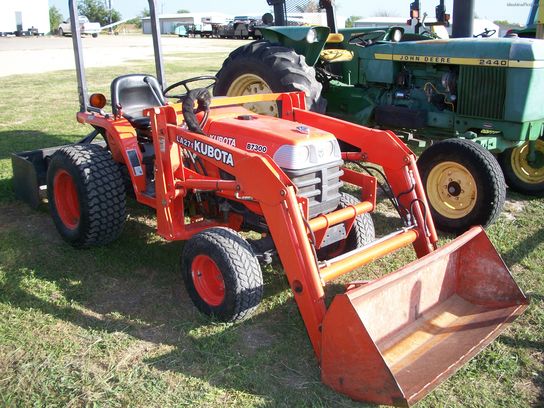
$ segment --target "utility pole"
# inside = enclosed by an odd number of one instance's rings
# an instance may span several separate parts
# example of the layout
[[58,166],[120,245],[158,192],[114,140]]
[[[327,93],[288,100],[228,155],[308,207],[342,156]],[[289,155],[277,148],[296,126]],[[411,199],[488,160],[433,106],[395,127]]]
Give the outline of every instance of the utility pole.
[[539,39],[544,39],[544,0],[540,0],[539,3],[539,7],[538,14],[536,17],[536,38]]

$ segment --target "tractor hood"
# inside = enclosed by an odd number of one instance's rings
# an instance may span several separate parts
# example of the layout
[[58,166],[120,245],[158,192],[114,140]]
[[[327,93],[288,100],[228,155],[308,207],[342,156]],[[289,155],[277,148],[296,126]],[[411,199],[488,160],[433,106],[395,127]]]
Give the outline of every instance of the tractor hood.
[[341,153],[337,140],[333,134],[314,127],[269,116],[255,115],[250,111],[240,107],[225,107],[213,110],[204,130],[213,139],[247,151],[270,155],[284,169],[298,169],[310,167],[341,160]]
[[506,67],[531,68],[544,68],[544,41],[525,39],[500,38],[496,39],[471,39],[428,40],[413,42],[390,43],[386,44],[382,43],[371,47],[376,59],[389,59],[397,61],[423,62],[445,64],[468,65],[492,65]]

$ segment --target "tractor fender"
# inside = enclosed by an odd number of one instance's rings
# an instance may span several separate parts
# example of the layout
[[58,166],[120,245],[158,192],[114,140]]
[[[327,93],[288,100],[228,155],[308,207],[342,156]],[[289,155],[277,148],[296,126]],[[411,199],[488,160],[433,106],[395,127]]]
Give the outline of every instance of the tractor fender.
[[[260,27],[264,39],[276,44],[280,44],[286,47],[291,48],[297,53],[304,56],[308,65],[313,67],[318,60],[320,55],[324,47],[330,32],[329,28],[325,26],[282,26],[280,27]],[[312,29],[315,35],[308,34]]]

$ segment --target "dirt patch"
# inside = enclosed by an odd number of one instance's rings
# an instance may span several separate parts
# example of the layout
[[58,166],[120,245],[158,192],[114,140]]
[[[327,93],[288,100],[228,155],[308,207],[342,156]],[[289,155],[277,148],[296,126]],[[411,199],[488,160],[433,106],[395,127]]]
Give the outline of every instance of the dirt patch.
[[508,200],[508,198],[505,202],[503,212],[504,219],[505,218],[510,221],[514,221],[517,217],[517,215],[524,212],[526,204],[520,201]]
[[[63,70],[75,70],[75,65],[71,37],[64,37],[47,36],[28,38],[17,37],[11,38],[0,38],[0,77],[21,74],[31,74]],[[82,41],[85,64],[86,68],[93,67],[118,66],[134,60],[153,61],[153,48],[151,35],[106,36],[95,38],[85,37]],[[167,54],[177,53],[194,54],[201,54],[204,58],[207,54],[220,52],[227,53],[246,43],[246,41],[213,39],[183,38],[168,36],[163,36],[161,41],[163,53],[167,62]]]
[[250,326],[247,325],[242,327],[240,331],[241,351],[245,354],[249,356],[253,355],[261,349],[269,347],[274,344],[276,340],[275,336],[263,327],[254,325]]
[[52,243],[59,243],[63,240],[58,234],[51,218],[48,213],[41,211],[34,210],[23,204],[0,205],[0,232],[5,231],[16,231],[30,238],[40,236],[46,241]]

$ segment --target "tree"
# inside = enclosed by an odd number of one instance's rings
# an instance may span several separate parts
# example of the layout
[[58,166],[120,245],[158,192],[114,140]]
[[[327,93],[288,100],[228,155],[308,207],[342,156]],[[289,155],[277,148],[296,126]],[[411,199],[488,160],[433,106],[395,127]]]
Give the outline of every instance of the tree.
[[84,0],[78,4],[78,10],[79,14],[85,16],[92,22],[99,22],[101,26],[104,26],[121,20],[121,14],[117,10],[113,9],[109,10],[102,1],[98,0]]
[[134,18],[127,21],[127,23],[132,24],[136,25],[134,26],[140,29],[142,28],[142,23],[141,19],[150,16],[150,12],[148,8],[146,8],[140,12],[138,16]]
[[183,14],[190,13],[190,10],[185,9],[181,9],[176,12],[179,14]]
[[347,18],[345,23],[345,27],[348,28],[354,27],[354,23],[362,17],[360,16],[351,16]]
[[49,9],[50,33],[55,34],[60,24],[63,20],[63,16],[60,12],[55,6],[51,6]]

